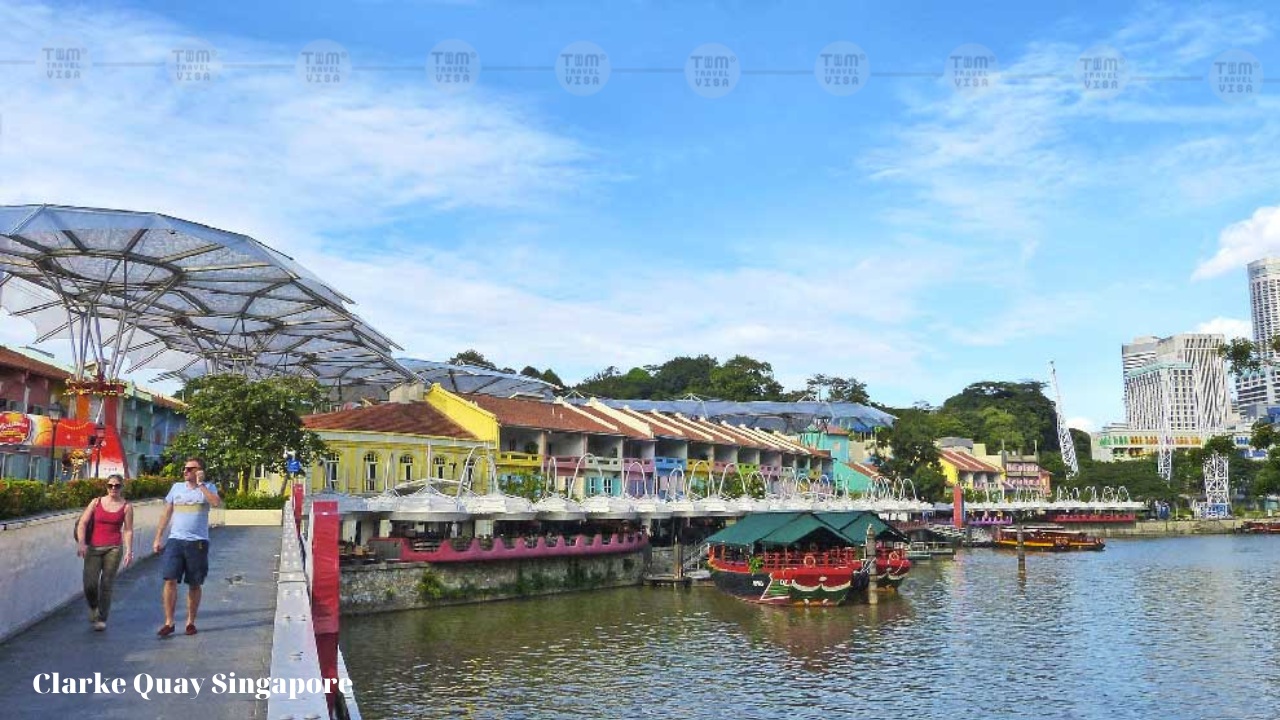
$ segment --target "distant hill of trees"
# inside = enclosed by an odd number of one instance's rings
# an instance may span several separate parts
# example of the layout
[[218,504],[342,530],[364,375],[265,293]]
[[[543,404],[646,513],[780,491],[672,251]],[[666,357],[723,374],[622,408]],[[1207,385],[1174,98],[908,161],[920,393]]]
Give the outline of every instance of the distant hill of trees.
[[[736,401],[813,399],[866,403],[898,417],[893,428],[877,432],[877,440],[887,449],[881,467],[891,476],[913,478],[920,496],[941,500],[945,489],[934,441],[942,437],[962,437],[985,443],[989,452],[1038,453],[1041,464],[1053,473],[1055,488],[1063,484],[1065,475],[1056,428],[1056,409],[1044,392],[1047,383],[1035,380],[974,382],[936,407],[921,401],[909,407],[893,407],[873,402],[864,383],[853,377],[816,374],[801,389],[787,390],[776,380],[770,363],[739,354],[723,362],[706,354],[675,357],[661,364],[632,368],[625,372],[612,365],[569,387],[553,370],[527,366],[518,373],[552,382],[566,391],[620,399],[678,399],[688,395]],[[1207,453],[1217,450],[1231,452],[1231,438],[1215,438],[1207,449],[1177,450],[1174,457],[1175,479],[1169,486],[1156,474],[1154,458],[1106,463],[1091,461],[1091,440],[1087,432],[1072,428],[1071,433],[1081,471],[1070,486],[1125,486],[1133,497],[1172,500],[1181,495],[1199,494],[1203,482],[1201,466]],[[1234,458],[1230,465],[1231,485],[1251,495],[1280,491],[1280,434],[1260,430],[1253,446],[1272,449],[1272,458],[1263,464]],[[516,374],[514,368],[498,366],[476,350],[467,350],[448,360]]]

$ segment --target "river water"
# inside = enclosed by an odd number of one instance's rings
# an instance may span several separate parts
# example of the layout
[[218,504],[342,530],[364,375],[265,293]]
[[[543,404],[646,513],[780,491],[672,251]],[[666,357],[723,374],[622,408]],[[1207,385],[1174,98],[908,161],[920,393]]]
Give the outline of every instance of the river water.
[[364,718],[948,718],[1160,718],[1164,720],[1280,718],[1280,537],[1207,536],[1145,540],[1111,540],[1103,553],[1028,555],[1024,574],[1010,551],[964,550],[954,559],[918,563],[897,596],[878,604],[819,609],[763,608],[723,595],[713,588],[634,588],[343,619],[342,644]]

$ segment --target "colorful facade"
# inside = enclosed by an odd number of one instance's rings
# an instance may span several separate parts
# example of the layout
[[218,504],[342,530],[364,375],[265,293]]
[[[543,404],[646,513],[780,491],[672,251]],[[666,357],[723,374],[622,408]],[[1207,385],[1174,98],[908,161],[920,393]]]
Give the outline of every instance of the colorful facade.
[[833,462],[831,475],[837,488],[844,492],[857,493],[867,493],[873,484],[873,477],[855,468],[857,461],[865,457],[865,453],[859,452],[865,445],[857,436],[846,429],[835,425],[830,425],[824,428],[809,429],[801,435],[801,442],[807,447],[828,452]]
[[958,485],[964,488],[982,491],[989,490],[994,491],[1000,488],[1003,483],[1003,470],[998,466],[985,462],[974,455],[972,451],[964,447],[952,447],[939,449],[939,461],[948,486]]
[[[483,471],[482,462],[490,445],[431,405],[423,402],[391,402],[309,416],[303,419],[305,426],[317,432],[333,452],[315,463],[305,472],[311,492],[330,491],[357,494],[377,493],[399,484],[429,477],[439,481],[461,483],[473,479],[477,471]],[[280,492],[283,478],[268,475],[259,482],[259,491]]]
[[[593,400],[583,404],[450,392],[438,386],[406,385],[394,390],[389,403],[305,417],[306,426],[317,431],[335,453],[309,470],[311,489],[375,494],[404,481],[426,479],[464,483],[476,494],[496,490],[523,495],[531,483],[579,498],[598,495],[673,496],[685,493],[738,495],[747,492],[779,492],[783,483],[813,485],[834,476],[833,458],[828,450],[807,448],[798,440],[776,433],[672,413],[611,408]],[[277,490],[281,478],[263,478],[262,489]]]

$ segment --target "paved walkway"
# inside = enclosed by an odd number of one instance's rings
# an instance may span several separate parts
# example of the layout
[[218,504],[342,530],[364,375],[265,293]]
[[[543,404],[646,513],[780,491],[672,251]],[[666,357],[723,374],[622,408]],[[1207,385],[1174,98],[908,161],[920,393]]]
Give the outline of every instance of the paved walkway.
[[[185,590],[180,585],[176,616],[177,633],[162,641],[155,633],[162,623],[160,565],[154,556],[116,582],[108,630],[93,632],[82,597],[0,646],[0,717],[56,719],[88,716],[106,718],[179,718],[183,720],[214,718],[264,718],[267,704],[251,695],[213,694],[211,678],[216,674],[255,678],[268,678],[276,593],[275,577],[281,530],[274,527],[214,528],[211,537],[210,569],[197,621],[198,636],[184,636]],[[69,695],[37,694],[32,682],[37,674],[55,672],[66,678],[123,678],[126,690],[121,695]],[[135,676],[145,673],[168,682],[182,677],[200,680],[199,696],[152,693],[147,701],[133,687]]]

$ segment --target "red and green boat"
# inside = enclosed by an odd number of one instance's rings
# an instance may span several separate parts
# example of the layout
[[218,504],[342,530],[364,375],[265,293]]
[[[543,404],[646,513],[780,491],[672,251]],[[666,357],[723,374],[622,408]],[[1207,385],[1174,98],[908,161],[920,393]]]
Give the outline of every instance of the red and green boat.
[[891,558],[892,550],[869,557],[864,548],[869,536],[879,549],[908,539],[873,513],[857,512],[770,512],[750,514],[709,538],[708,565],[715,585],[723,591],[752,602],[774,605],[831,606],[843,604],[850,598],[866,593],[874,581],[878,587],[895,587],[905,576],[911,565],[905,557]]

